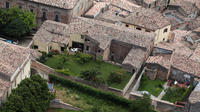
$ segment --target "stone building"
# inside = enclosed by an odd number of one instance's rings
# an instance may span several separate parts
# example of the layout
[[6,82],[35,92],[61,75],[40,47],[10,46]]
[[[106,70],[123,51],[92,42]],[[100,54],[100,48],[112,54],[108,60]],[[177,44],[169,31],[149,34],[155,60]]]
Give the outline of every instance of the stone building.
[[170,0],[169,7],[170,10],[177,10],[182,16],[190,18],[196,18],[199,14],[199,10],[196,4],[186,0]]
[[198,83],[194,90],[192,92],[189,97],[189,105],[188,112],[199,112],[200,110],[200,83]]
[[31,66],[30,50],[27,48],[25,48],[7,43],[2,41],[0,41],[0,105],[4,102],[11,93],[11,90],[16,88],[19,83],[24,79],[28,77],[30,77],[30,64]]
[[118,25],[122,27],[126,27],[132,29],[139,30],[143,32],[152,32],[156,33],[155,44],[156,44],[163,41],[168,41],[168,40],[170,37],[171,26],[170,22],[165,19],[162,15],[161,13],[157,12],[152,9],[147,9],[139,7],[135,7],[133,11],[131,12],[127,11],[115,6],[111,5],[112,6],[109,6],[108,10],[105,10],[94,19],[96,19],[107,22],[112,23]]
[[24,10],[28,10],[32,12],[36,15],[37,26],[39,27],[45,20],[52,20],[64,23],[68,23],[71,21],[71,17],[74,16],[79,16],[85,13],[92,5],[92,0],[1,0],[0,3],[0,8],[9,8],[15,6],[20,8]]
[[132,1],[132,2],[142,6],[146,8],[153,8],[158,10],[162,10],[161,11],[167,8],[167,6],[169,2],[169,0],[130,0],[128,1]]
[[[56,48],[51,44],[54,37],[63,42],[61,38],[63,37],[68,38],[65,44],[65,49],[68,50],[71,48],[79,48],[82,52],[86,53],[91,54],[95,57],[102,56],[105,61],[112,61],[120,64],[130,72],[136,72],[142,65],[146,59],[149,55],[153,46],[153,43],[155,35],[154,33],[147,33],[149,32],[144,33],[136,30],[132,30],[128,28],[122,28],[118,26],[108,23],[91,19],[84,18],[80,17],[74,17],[70,24],[66,24],[58,23],[53,21],[49,21],[45,22],[36,34],[33,39],[33,43],[36,49],[40,51],[48,52]],[[51,38],[51,42],[47,39]],[[46,36],[46,34],[51,35],[51,36]],[[59,51],[62,50],[60,46]],[[56,45],[59,46],[59,44]]]

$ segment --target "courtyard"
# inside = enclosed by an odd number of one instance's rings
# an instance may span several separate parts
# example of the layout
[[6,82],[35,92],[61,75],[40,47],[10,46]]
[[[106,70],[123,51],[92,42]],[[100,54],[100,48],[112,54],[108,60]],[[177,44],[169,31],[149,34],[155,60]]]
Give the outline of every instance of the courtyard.
[[163,86],[165,82],[166,81],[162,81],[158,79],[153,80],[147,79],[149,78],[145,75],[143,75],[140,83],[140,87],[139,87],[138,91],[146,91],[155,96],[156,97],[161,93],[164,88]]
[[[115,65],[102,61],[101,57],[96,60],[92,59],[93,58],[88,57],[88,55],[82,53],[82,54],[71,55],[65,54],[59,54],[45,57],[45,60],[42,62],[46,65],[54,69],[58,72],[71,76],[79,77],[83,77],[82,72],[87,71],[94,71],[98,72],[97,78],[100,79],[100,82],[105,84],[111,87],[119,89],[123,89],[130,79],[132,75],[130,74],[132,73],[127,72],[119,66]],[[110,75],[113,73],[120,74],[120,76],[115,78],[114,81],[110,81],[113,77]],[[80,55],[85,55],[83,56],[78,56]],[[117,76],[116,74],[115,76]],[[118,81],[119,80],[121,81]]]

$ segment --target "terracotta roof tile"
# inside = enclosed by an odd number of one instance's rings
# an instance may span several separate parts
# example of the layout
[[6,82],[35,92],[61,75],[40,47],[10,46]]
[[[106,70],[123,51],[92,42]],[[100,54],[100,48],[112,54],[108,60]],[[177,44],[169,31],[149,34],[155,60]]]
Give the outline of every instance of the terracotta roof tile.
[[28,0],[31,1],[39,3],[48,5],[52,6],[66,9],[70,9],[74,8],[74,7],[78,0]]

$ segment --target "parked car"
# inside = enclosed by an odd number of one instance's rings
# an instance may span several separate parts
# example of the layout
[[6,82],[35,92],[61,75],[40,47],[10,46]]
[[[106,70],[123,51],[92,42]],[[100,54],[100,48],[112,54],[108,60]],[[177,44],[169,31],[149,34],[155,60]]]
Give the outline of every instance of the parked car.
[[71,52],[79,52],[80,50],[80,48],[71,48],[71,50],[70,48]]

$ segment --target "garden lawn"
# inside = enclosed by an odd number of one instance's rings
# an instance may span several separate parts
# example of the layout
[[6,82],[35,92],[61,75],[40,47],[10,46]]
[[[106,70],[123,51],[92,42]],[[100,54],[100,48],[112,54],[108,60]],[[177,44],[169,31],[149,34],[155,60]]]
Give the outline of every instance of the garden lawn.
[[[128,112],[127,108],[121,107],[120,105],[116,105],[112,103],[111,102],[96,98],[80,92],[74,89],[67,88],[59,84],[54,84],[54,88],[56,91],[56,97],[57,99],[61,99],[64,102],[73,105],[73,106],[81,108],[83,112]],[[58,112],[66,112],[64,111],[55,111]],[[70,110],[69,112],[71,112]]]
[[171,87],[166,90],[166,94],[163,96],[162,100],[164,100],[168,101],[172,103],[175,103],[177,101],[183,101],[184,99],[192,89],[193,87],[194,86],[190,86],[190,88],[183,88]]
[[62,109],[54,108],[50,108],[49,110],[48,108],[48,112],[79,112],[77,111],[70,110]]
[[139,87],[138,91],[147,91],[151,94],[157,97],[161,92],[163,90],[163,86],[165,82],[158,79],[154,80],[147,79],[149,78],[145,75],[143,75],[140,83],[140,87]]
[[[91,70],[95,69],[99,71],[102,74],[97,77],[99,77],[103,78],[106,82],[108,78],[111,72],[123,69],[118,66],[114,65],[101,61],[90,60],[90,61],[84,64],[80,64],[77,60],[77,57],[73,55],[69,55],[61,54],[59,55],[54,55],[53,57],[49,57],[44,64],[52,68],[57,69],[58,69],[58,65],[59,67],[61,62],[62,64],[63,58],[64,57],[65,57],[67,61],[61,66],[65,69],[69,69],[70,73],[71,71],[70,75],[74,76],[81,77],[80,73],[83,71],[87,70]],[[121,83],[109,83],[109,85],[109,86],[120,89],[123,89],[130,79],[132,75],[130,74],[132,73],[125,72],[124,77]],[[108,82],[105,83],[107,83],[108,85]]]

